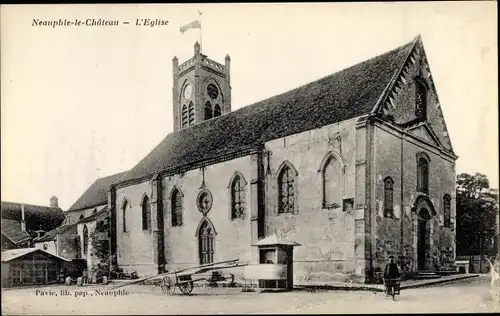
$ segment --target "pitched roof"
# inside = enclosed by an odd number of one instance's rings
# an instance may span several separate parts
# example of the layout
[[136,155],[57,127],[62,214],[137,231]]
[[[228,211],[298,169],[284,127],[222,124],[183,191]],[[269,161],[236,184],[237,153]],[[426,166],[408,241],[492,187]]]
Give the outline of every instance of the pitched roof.
[[89,208],[100,205],[107,204],[107,200],[108,188],[126,174],[126,172],[122,172],[116,174],[101,178],[97,179],[78,199],[67,211],[74,211]]
[[75,224],[71,224],[69,225],[63,225],[52,230],[48,232],[43,236],[34,240],[35,244],[37,242],[42,242],[54,240],[58,234],[62,234],[67,231],[76,226]]
[[26,255],[32,253],[37,252],[41,252],[50,256],[69,262],[70,260],[64,258],[53,254],[38,248],[22,248],[18,249],[14,249],[3,251],[1,253],[1,261],[3,262],[7,262],[12,260]]
[[24,205],[25,220],[26,224],[26,229],[30,231],[42,229],[42,230],[49,231],[59,226],[65,218],[63,211],[58,207],[51,207],[27,204],[23,203],[6,202],[2,201],[1,204],[1,218],[14,220],[21,222],[22,218],[21,211],[21,205]]
[[257,146],[268,141],[315,129],[338,122],[369,114],[390,84],[393,77],[400,69],[414,46],[416,39],[411,42],[381,55],[292,90],[210,120],[205,121],[188,128],[171,133],[143,159],[122,178],[120,182],[143,178],[165,170],[171,170],[179,167],[224,155],[235,153],[247,148]]
[[104,214],[106,214],[108,210],[107,207],[104,207],[103,209],[93,214],[78,221],[77,224],[79,224],[91,222],[97,219]]
[[14,243],[16,244],[20,242],[25,240],[29,240],[31,237],[26,231],[22,231],[20,222],[19,222],[15,220],[1,218],[1,230],[2,234],[3,234]]
[[297,243],[298,242],[288,240],[283,238],[279,238],[276,234],[273,234],[263,239],[258,241],[254,246],[267,246],[276,245],[297,246],[301,246],[301,244]]

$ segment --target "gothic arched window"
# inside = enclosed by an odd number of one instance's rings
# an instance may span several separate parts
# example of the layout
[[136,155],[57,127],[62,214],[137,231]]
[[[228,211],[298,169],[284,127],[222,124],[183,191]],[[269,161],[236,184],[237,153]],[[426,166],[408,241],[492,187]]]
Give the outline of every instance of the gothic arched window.
[[418,155],[417,156],[417,191],[425,193],[428,193],[429,175],[429,161],[428,157],[424,154],[420,154]]
[[80,220],[84,219],[84,215],[82,213],[79,217],[79,221]]
[[205,104],[204,111],[204,119],[207,120],[212,118],[213,116],[213,111],[212,106],[208,100]]
[[245,208],[245,192],[244,187],[245,185],[243,179],[239,175],[235,175],[233,179],[231,186],[231,219],[244,218]]
[[394,182],[392,178],[388,177],[384,179],[384,217],[388,218],[392,218],[394,217],[393,196]]
[[219,105],[220,104],[216,104],[214,108],[214,117],[217,117],[221,115],[221,109]]
[[184,104],[182,108],[182,128],[188,127],[188,122],[189,124],[188,117],[188,109],[186,105]]
[[324,208],[342,207],[342,167],[341,162],[337,159],[335,157],[331,156],[325,166],[323,172],[323,204]]
[[279,173],[278,178],[278,213],[293,213],[295,208],[295,198],[296,190],[295,175],[294,171],[289,166],[285,164]]
[[128,206],[128,202],[129,201],[125,200],[122,207],[122,214],[123,222],[122,220],[123,226],[123,232],[127,232],[126,217],[126,211]]
[[147,195],[145,195],[142,201],[142,229],[145,230],[151,230],[151,207],[149,199]]
[[83,232],[83,253],[86,254],[87,254],[88,248],[89,235],[88,234],[88,229],[86,225],[84,225]]
[[181,226],[182,224],[182,196],[180,191],[176,188],[174,188],[172,193],[171,196],[171,208],[172,226]]
[[444,227],[451,227],[451,199],[450,195],[446,194],[443,198],[443,207]]
[[418,118],[426,118],[427,112],[427,88],[422,78],[416,78],[415,81],[416,96],[415,97],[415,113]]
[[194,111],[195,111],[193,102],[190,102],[188,112],[189,122],[189,126],[193,125],[194,123],[195,118],[194,115],[195,114]]

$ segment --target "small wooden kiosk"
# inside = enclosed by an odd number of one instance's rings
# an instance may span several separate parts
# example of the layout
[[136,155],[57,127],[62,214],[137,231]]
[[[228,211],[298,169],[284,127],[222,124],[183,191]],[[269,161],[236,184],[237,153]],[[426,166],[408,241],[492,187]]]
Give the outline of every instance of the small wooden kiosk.
[[278,238],[276,234],[274,234],[261,240],[254,245],[251,245],[259,248],[259,264],[249,265],[245,267],[245,279],[258,280],[258,287],[262,289],[284,289],[293,290],[293,248],[300,245],[299,243],[281,238]]

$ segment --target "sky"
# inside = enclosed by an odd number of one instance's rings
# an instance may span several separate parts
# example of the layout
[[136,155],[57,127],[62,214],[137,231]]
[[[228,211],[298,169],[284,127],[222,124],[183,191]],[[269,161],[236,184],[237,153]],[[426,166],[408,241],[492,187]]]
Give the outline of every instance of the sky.
[[[176,55],[181,63],[193,56],[193,44],[201,39],[199,29],[180,34],[179,27],[201,18],[203,54],[223,64],[226,53],[231,56],[232,106],[234,110],[310,82],[400,46],[421,35],[454,149],[458,156],[456,172],[486,173],[492,186],[498,188],[497,10],[495,2],[477,2],[252,4],[128,5],[85,5],[1,6],[1,200],[48,205],[50,196],[57,195],[61,208],[66,209],[98,178],[130,169],[153,149],[172,129],[172,58]],[[84,20],[88,18],[129,21],[116,27],[80,26],[53,27],[33,26],[33,20]],[[167,26],[136,26],[136,19],[168,20]]]

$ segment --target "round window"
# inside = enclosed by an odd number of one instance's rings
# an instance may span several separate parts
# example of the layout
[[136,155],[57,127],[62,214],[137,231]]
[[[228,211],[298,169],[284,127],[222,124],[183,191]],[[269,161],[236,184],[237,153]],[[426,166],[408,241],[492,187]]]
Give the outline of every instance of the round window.
[[199,211],[205,215],[209,212],[212,206],[212,197],[211,193],[207,190],[202,190],[198,195],[197,200],[197,204]]
[[210,98],[215,99],[218,97],[219,92],[217,88],[214,84],[209,84],[207,87],[207,94],[208,94]]

